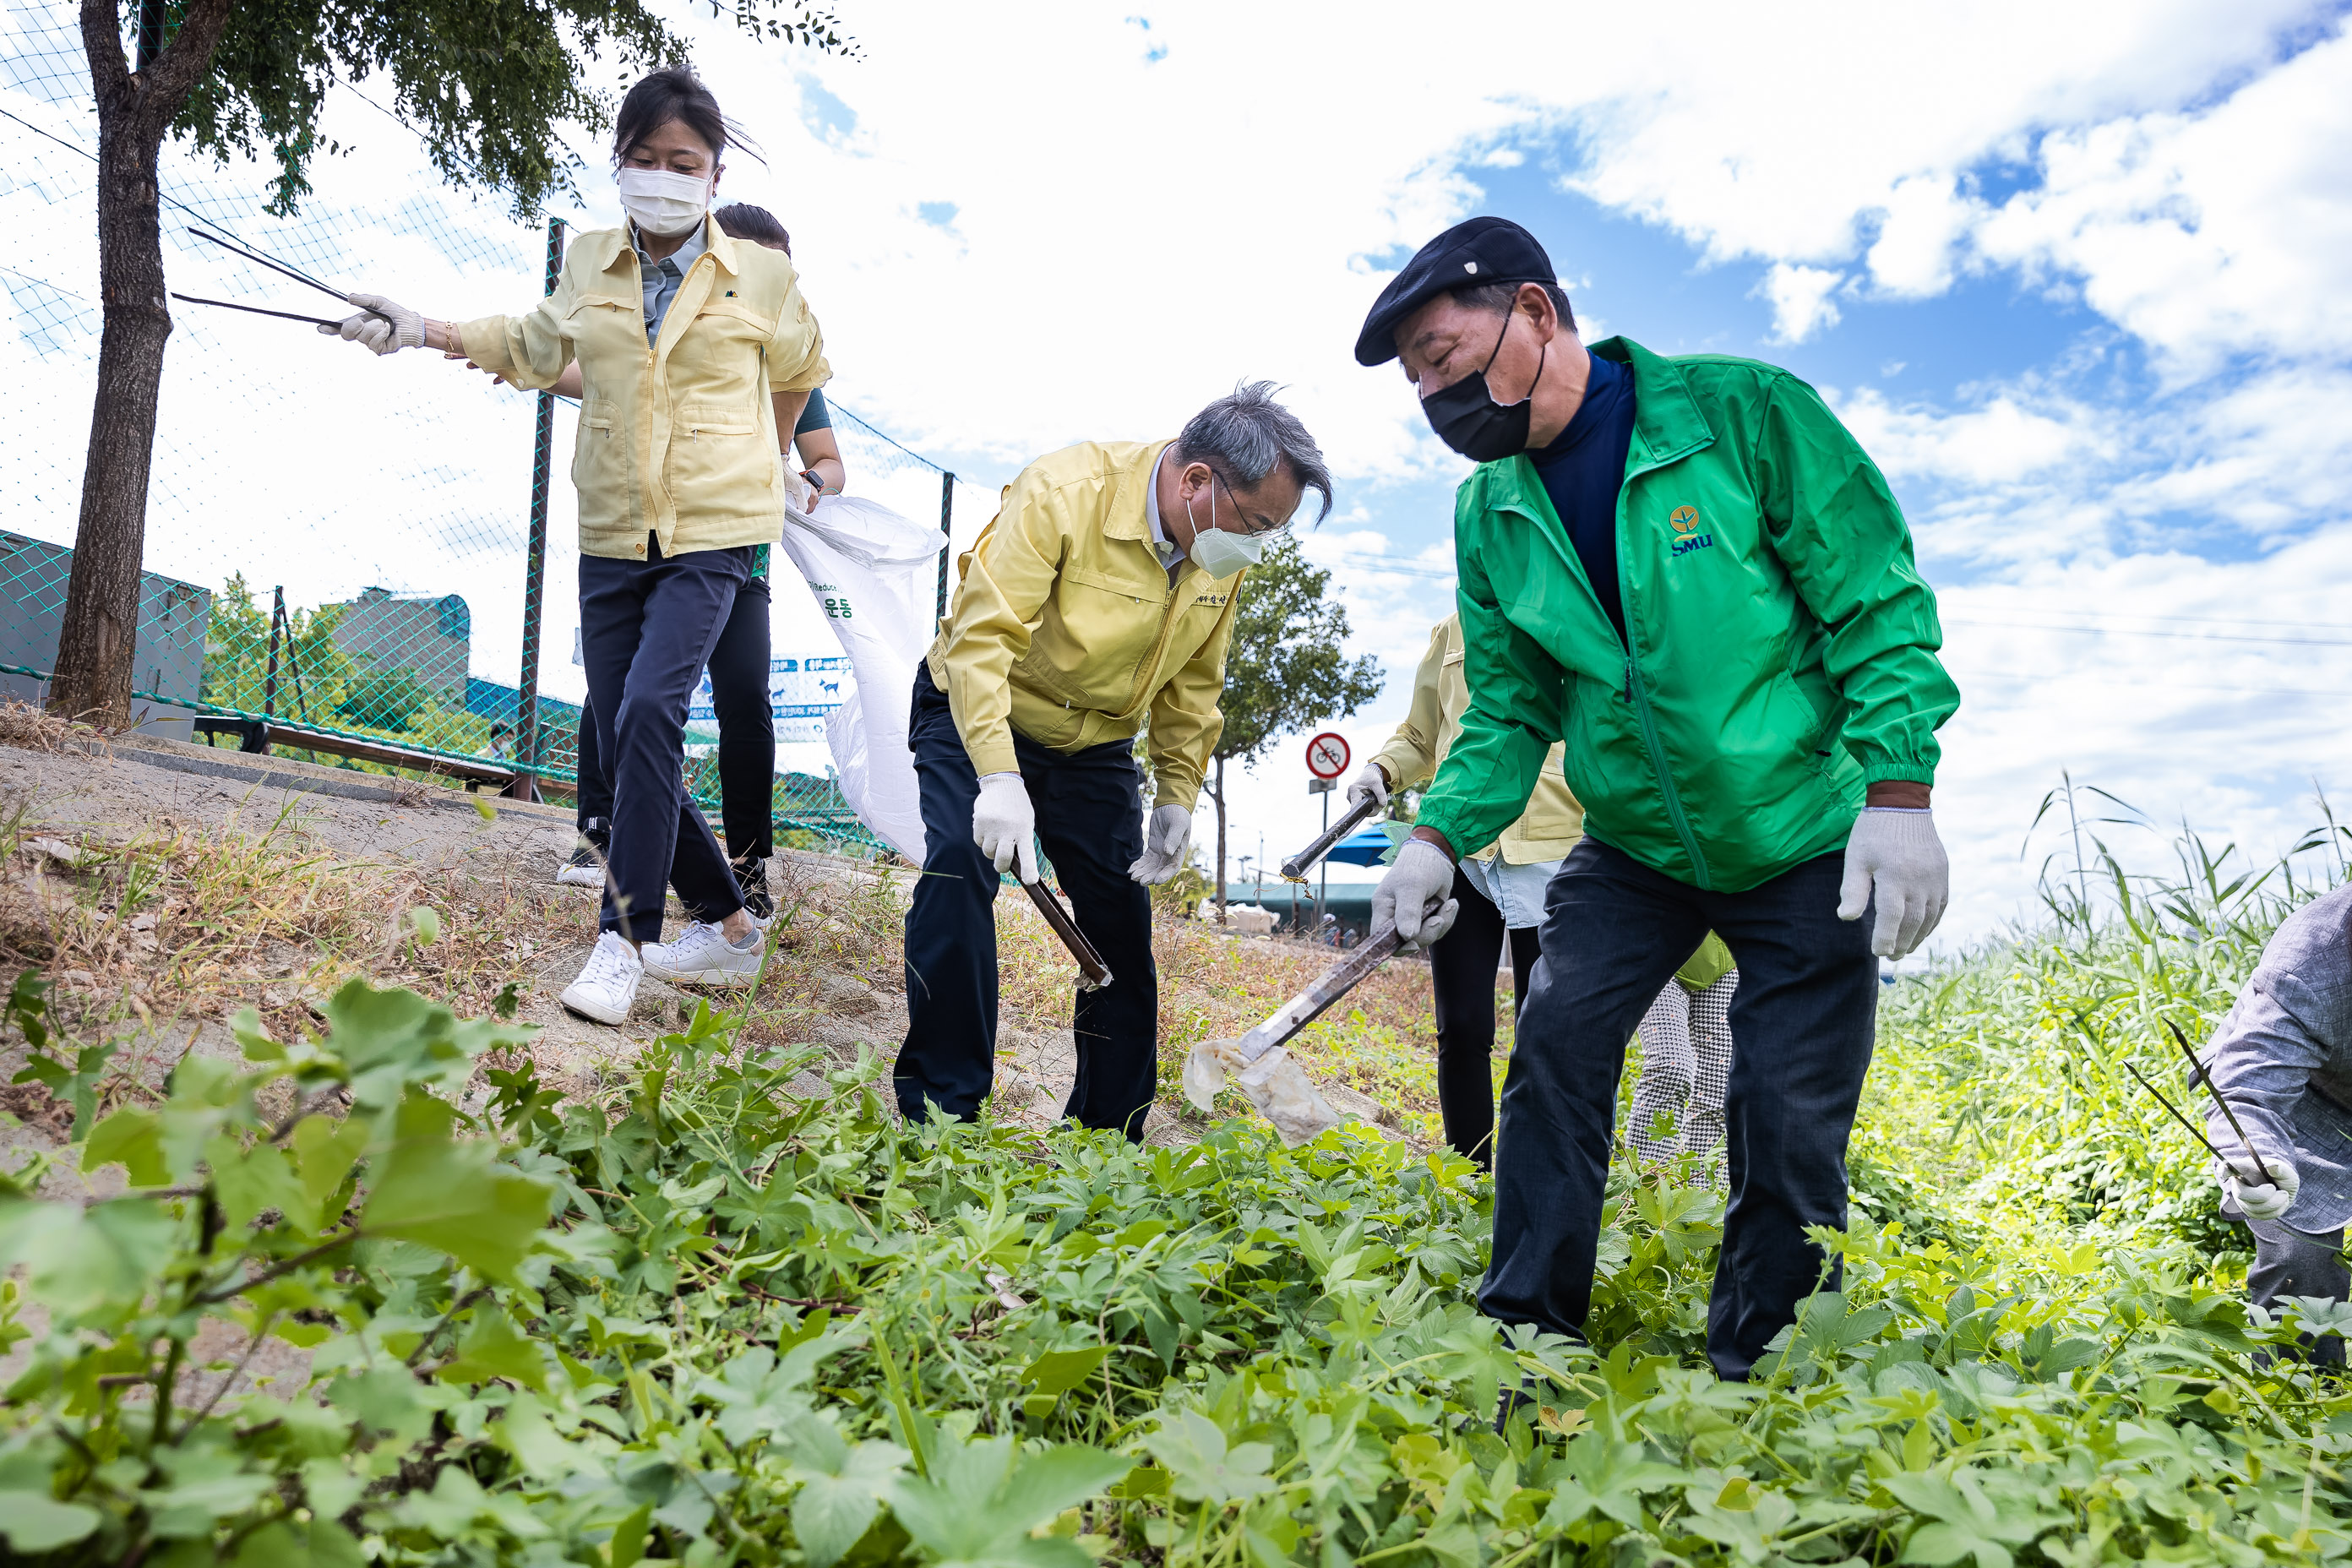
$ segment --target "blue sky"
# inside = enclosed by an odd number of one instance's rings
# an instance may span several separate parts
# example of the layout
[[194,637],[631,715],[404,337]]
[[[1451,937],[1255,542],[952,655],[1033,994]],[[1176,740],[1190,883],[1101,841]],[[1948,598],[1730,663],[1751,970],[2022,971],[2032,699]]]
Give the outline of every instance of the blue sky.
[[[1354,330],[1390,270],[1439,227],[1482,211],[1515,216],[1546,242],[1582,318],[1661,351],[1746,353],[1788,366],[1820,387],[1889,475],[1941,600],[1963,710],[1947,729],[1937,812],[1955,864],[1951,941],[1982,935],[2032,904],[2034,805],[2064,772],[2255,854],[2282,848],[2318,816],[2314,786],[2352,799],[2352,58],[2342,6],[2295,0],[2150,0],[2053,7],[2031,0],[1947,8],[1699,4],[1665,27],[1638,7],[1498,4],[1449,34],[1404,6],[1281,7],[1210,0],[1138,12],[1049,0],[1005,16],[940,3],[844,8],[864,57],[824,60],[692,19],[697,63],[767,156],[731,155],[721,195],[763,202],[785,217],[845,404],[959,472],[958,543],[987,520],[993,488],[1031,458],[1076,439],[1158,437],[1242,377],[1274,377],[1322,442],[1341,481],[1338,511],[1307,539],[1391,689],[1341,728],[1364,755],[1401,717],[1412,665],[1449,603],[1450,489],[1464,467],[1430,436],[1401,376],[1352,363]],[[436,590],[477,574],[485,605],[509,592],[488,557],[405,547],[401,503],[423,481],[449,516],[510,511],[513,406],[431,364],[355,365],[191,322],[175,364],[249,363],[231,426],[166,418],[175,475],[232,452],[270,496],[218,530],[285,533],[269,558],[320,577],[362,551]],[[438,184],[412,142],[378,110],[339,93],[327,130],[358,150],[321,170],[311,216],[351,279],[443,316],[519,309],[537,291],[533,236]],[[1234,787],[1234,841],[1295,848],[1317,821],[1294,742]],[[54,353],[15,376],[16,431],[58,429],[18,450],[77,450],[82,409]],[[86,275],[88,242],[21,179],[0,192],[31,269]],[[936,507],[936,479],[872,463],[857,484],[915,516]],[[577,137],[583,224],[617,216],[601,150]],[[43,81],[5,98],[16,112],[65,126],[72,94]],[[223,485],[179,488],[181,538],[204,542]],[[76,475],[61,461],[36,478],[39,510],[69,518]],[[71,37],[60,0],[0,25]],[[822,621],[780,608],[779,647],[823,639]],[[259,193],[261,172],[233,168],[177,176]],[[2164,851],[2154,830],[2116,840],[2147,864]],[[205,282],[200,261],[174,254],[175,277]]]

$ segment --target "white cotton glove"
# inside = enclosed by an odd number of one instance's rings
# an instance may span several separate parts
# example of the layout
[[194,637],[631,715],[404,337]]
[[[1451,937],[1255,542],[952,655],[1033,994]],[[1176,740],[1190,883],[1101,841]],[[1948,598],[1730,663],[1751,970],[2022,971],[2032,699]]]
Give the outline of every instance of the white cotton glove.
[[2294,1163],[2274,1153],[2263,1153],[2260,1163],[2277,1180],[2272,1183],[2247,1183],[2234,1172],[2224,1174],[2223,1194],[2251,1219],[2271,1221],[2280,1219],[2294,1203],[2300,1185],[2300,1176]]
[[1870,945],[1874,954],[1896,960],[1911,952],[1937,926],[1948,900],[1948,862],[1927,809],[1864,808],[1853,829],[1846,850],[1838,919],[1858,921],[1875,899],[1876,914]]
[[1025,885],[1038,880],[1034,837],[1035,823],[1034,812],[1021,775],[1016,771],[982,775],[973,815],[973,839],[1000,873],[1017,867],[1016,877]]
[[1391,786],[1384,771],[1377,761],[1369,762],[1347,788],[1346,799],[1351,811],[1368,798],[1384,810],[1388,804]]
[[1179,805],[1165,805],[1154,809],[1148,823],[1144,854],[1131,864],[1128,874],[1136,882],[1147,885],[1160,885],[1173,878],[1185,862],[1192,813]]
[[379,356],[390,354],[404,347],[422,347],[425,342],[423,317],[383,296],[367,293],[353,293],[346,296],[348,302],[359,308],[359,312],[345,319],[339,326],[320,325],[319,332],[357,342]]
[[1424,838],[1409,838],[1404,842],[1394,863],[1375,889],[1372,901],[1372,929],[1377,931],[1393,923],[1401,939],[1399,952],[1409,952],[1434,943],[1447,933],[1459,911],[1458,901],[1449,896],[1455,874],[1453,859]]

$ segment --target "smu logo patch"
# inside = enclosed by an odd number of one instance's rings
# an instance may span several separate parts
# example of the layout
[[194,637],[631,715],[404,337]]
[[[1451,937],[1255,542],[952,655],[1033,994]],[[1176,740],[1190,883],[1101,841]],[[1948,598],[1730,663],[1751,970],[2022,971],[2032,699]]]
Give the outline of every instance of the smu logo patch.
[[1674,509],[1668,520],[1673,534],[1670,555],[1678,557],[1701,550],[1713,547],[1715,543],[1711,532],[1702,532],[1700,517],[1695,507],[1685,505]]

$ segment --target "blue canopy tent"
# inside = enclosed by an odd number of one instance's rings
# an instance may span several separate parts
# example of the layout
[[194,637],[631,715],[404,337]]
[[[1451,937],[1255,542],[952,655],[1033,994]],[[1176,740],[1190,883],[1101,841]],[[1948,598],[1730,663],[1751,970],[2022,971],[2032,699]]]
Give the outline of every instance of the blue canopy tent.
[[1368,828],[1340,841],[1325,858],[1333,862],[1363,866],[1379,866],[1391,846],[1388,834],[1381,827]]

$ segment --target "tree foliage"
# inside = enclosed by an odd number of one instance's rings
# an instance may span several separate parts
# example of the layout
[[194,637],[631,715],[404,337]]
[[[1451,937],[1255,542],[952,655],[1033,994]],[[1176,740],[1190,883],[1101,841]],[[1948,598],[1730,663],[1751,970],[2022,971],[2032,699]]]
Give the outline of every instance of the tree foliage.
[[1262,562],[1244,577],[1220,703],[1225,722],[1213,756],[1219,762],[1246,766],[1279,738],[1350,713],[1380,694],[1385,679],[1378,661],[1369,655],[1349,660],[1343,650],[1350,629],[1345,606],[1328,593],[1329,573],[1307,563],[1297,537],[1286,533],[1272,541]]
[[[572,169],[561,156],[561,130],[569,121],[598,132],[609,124],[617,97],[592,80],[592,67],[610,61],[614,85],[624,88],[644,69],[686,59],[685,43],[648,0],[236,0],[213,59],[173,128],[215,156],[250,155],[278,166],[270,212],[289,215],[309,193],[311,161],[341,149],[317,130],[329,90],[340,79],[364,92],[380,82],[389,89],[387,108],[418,136],[442,177],[453,185],[504,191],[521,216],[534,215],[551,195],[575,195]],[[854,51],[832,12],[807,0],[732,0],[728,7],[743,31],[831,52]]]

